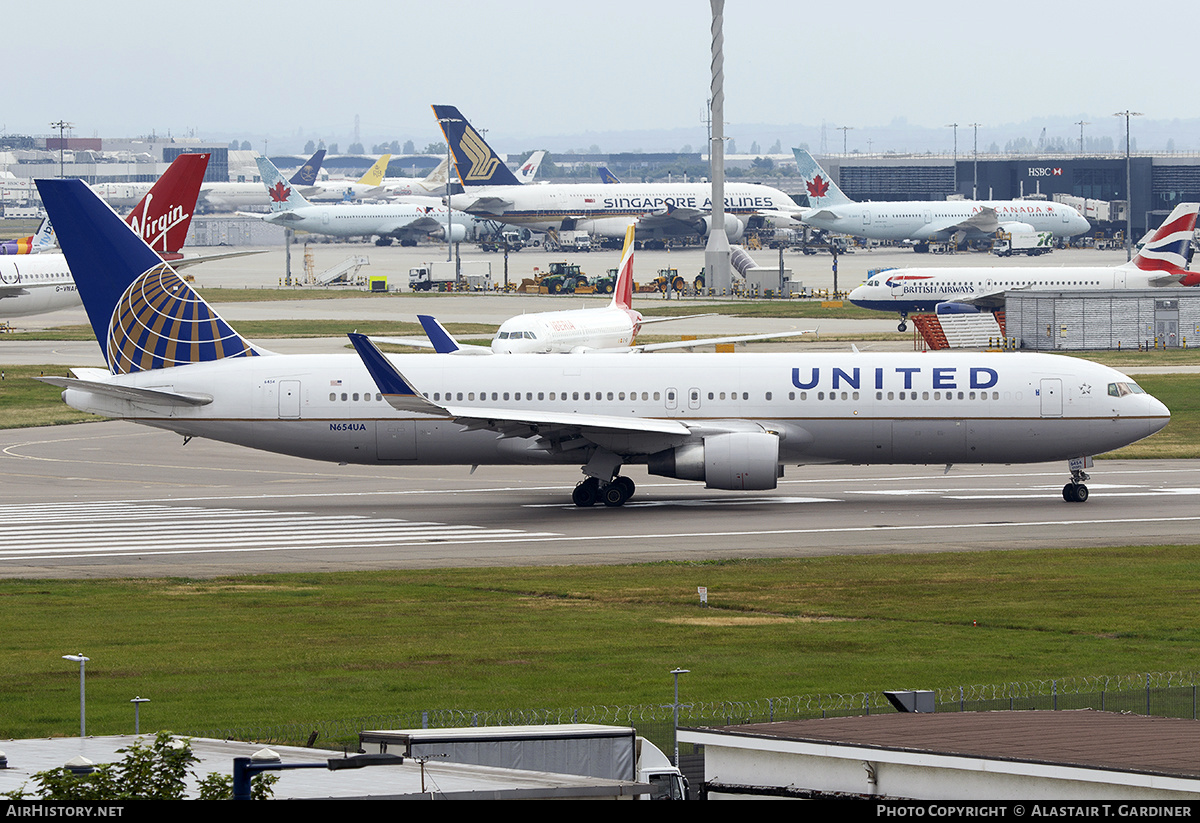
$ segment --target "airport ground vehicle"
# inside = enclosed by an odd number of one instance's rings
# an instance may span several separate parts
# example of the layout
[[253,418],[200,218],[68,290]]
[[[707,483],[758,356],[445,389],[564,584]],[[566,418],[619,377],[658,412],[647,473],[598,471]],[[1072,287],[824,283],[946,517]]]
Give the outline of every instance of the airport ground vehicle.
[[539,726],[504,726],[428,729],[365,731],[359,733],[360,749],[367,753],[391,754],[409,757],[437,756],[450,762],[625,780],[648,784],[654,787],[648,799],[688,799],[689,788],[679,769],[654,744],[639,736],[634,728],[591,724],[563,724]]
[[1016,254],[1024,254],[1030,256],[1037,256],[1052,252],[1053,235],[1048,232],[998,232],[997,237],[992,246],[991,252],[999,256],[1004,257]]
[[490,234],[480,240],[480,249],[485,252],[503,252],[507,246],[507,250],[511,252],[518,251],[528,245],[521,235],[521,231],[513,230],[506,230],[502,232]]
[[[427,291],[444,288],[448,285],[457,283],[460,270],[455,268],[455,263],[442,261],[423,263],[410,269],[408,284],[411,291]],[[483,290],[491,287],[491,264],[487,261],[472,261],[462,260],[461,265],[462,284],[473,290]]]

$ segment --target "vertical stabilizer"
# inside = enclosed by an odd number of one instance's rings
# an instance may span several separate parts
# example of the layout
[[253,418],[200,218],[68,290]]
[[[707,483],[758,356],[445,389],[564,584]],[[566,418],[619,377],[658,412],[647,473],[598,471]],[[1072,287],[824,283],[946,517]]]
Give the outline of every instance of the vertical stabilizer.
[[299,192],[295,187],[285,180],[280,172],[268,158],[259,155],[256,160],[261,179],[270,197],[270,205],[272,213],[288,211],[311,205]]
[[840,189],[806,149],[794,148],[793,152],[796,160],[799,176],[804,180],[809,203],[814,208],[843,205],[853,203]]
[[185,242],[210,157],[208,153],[179,155],[126,218],[128,224],[158,255],[178,255]]
[[464,187],[496,185],[520,185],[520,181],[455,107],[434,105],[433,110],[453,154],[460,181]]
[[294,173],[289,182],[298,186],[314,186],[326,155],[326,149],[323,148],[316,151],[312,157]]
[[611,307],[628,310],[632,308],[634,242],[635,226],[631,224],[627,229],[622,256],[615,284]]
[[241,337],[103,201],[79,179],[37,180],[37,186],[47,213],[55,225],[61,247],[111,373],[130,373],[231,357],[252,356],[262,353]]
[[381,185],[386,175],[387,168],[391,158],[391,154],[383,154],[357,182],[361,184],[372,186],[377,186]]

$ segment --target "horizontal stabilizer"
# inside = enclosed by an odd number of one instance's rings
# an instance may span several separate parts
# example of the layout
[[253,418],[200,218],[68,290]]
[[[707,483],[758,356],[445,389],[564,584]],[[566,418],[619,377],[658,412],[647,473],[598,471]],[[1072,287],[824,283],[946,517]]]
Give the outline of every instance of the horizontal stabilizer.
[[166,406],[204,406],[213,402],[212,395],[176,392],[166,389],[156,389],[135,387],[104,381],[42,376],[33,379],[65,389],[77,390],[112,397],[123,400]]

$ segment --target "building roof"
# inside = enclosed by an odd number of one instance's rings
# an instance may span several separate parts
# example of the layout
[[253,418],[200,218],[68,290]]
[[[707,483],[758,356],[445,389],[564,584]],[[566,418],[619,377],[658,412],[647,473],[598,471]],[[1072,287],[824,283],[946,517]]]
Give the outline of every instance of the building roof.
[[1120,714],[1090,710],[1061,711],[1011,711],[948,713],[899,713],[729,726],[702,730],[721,735],[779,739],[794,742],[834,744],[884,750],[1045,764],[1200,779],[1200,722],[1195,720]]

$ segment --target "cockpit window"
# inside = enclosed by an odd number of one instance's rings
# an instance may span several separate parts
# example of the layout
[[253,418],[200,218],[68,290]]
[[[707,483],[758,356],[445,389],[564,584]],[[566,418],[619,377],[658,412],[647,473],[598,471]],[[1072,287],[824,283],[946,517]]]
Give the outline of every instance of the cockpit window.
[[1108,396],[1121,397],[1133,394],[1140,394],[1145,393],[1143,389],[1135,383],[1131,381],[1125,382],[1117,382],[1108,384]]

